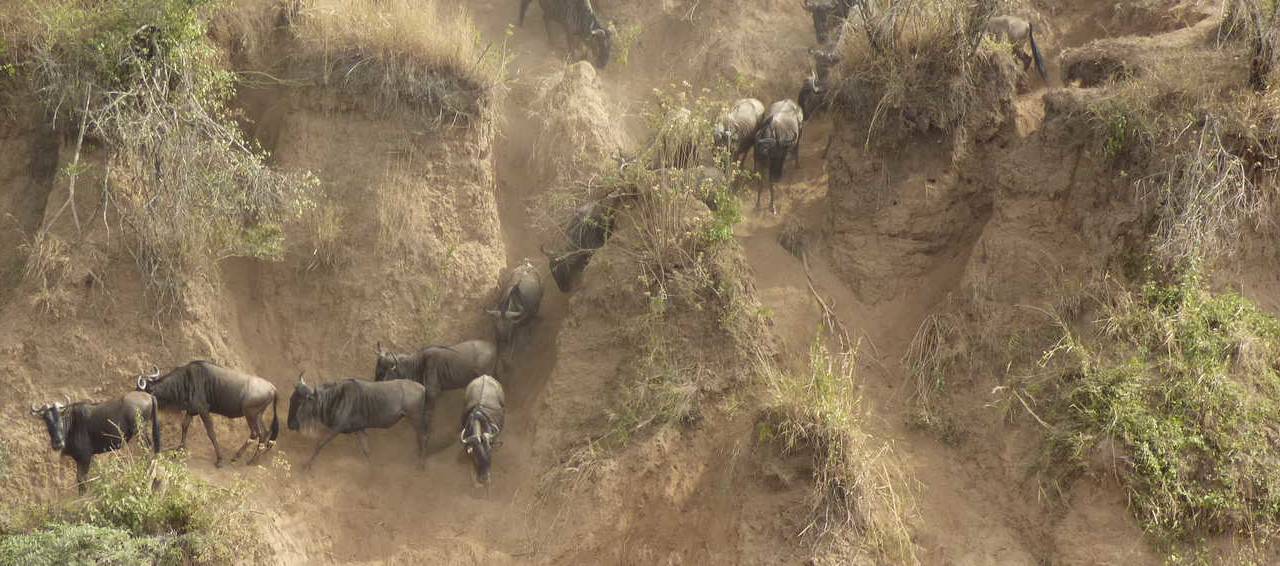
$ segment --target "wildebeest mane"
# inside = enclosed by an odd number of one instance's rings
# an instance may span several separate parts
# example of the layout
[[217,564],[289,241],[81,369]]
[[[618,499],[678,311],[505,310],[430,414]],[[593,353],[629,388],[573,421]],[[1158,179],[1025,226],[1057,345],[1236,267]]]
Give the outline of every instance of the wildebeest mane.
[[175,407],[190,412],[202,412],[211,410],[210,388],[212,379],[208,372],[208,366],[211,362],[200,360],[178,367],[156,381],[149,391],[161,405]]

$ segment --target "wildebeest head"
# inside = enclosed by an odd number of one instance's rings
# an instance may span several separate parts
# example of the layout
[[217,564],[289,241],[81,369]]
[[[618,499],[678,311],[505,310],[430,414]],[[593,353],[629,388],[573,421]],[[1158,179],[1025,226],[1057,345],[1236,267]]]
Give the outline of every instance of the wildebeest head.
[[460,434],[460,440],[473,462],[473,471],[476,481],[482,484],[488,484],[492,459],[492,451],[495,444],[495,429],[479,411],[473,411],[467,420],[466,424]]
[[505,310],[486,309],[486,313],[494,318],[498,344],[510,344],[515,330],[516,323],[524,313],[524,306],[518,301],[513,300]]
[[163,380],[161,373],[158,367],[153,367],[152,373],[148,374],[139,375],[136,384],[136,390],[149,393],[152,393],[152,388]]
[[799,92],[797,99],[803,113],[807,117],[812,117],[820,109],[822,100],[826,95],[825,89],[815,73],[811,73],[805,80]]
[[71,402],[68,396],[65,404],[56,402],[40,406],[32,405],[31,410],[32,415],[42,420],[46,426],[50,438],[51,448],[56,451],[60,451],[65,447],[66,437],[66,432],[63,425],[63,411]]
[[591,250],[576,250],[565,252],[550,252],[544,247],[540,249],[548,258],[550,271],[560,291],[567,294],[571,289],[576,275],[584,269]]
[[713,133],[713,140],[716,146],[724,148],[730,147],[733,142],[733,135],[730,129],[724,123],[716,123]]
[[301,413],[308,412],[303,409],[316,400],[316,389],[305,383],[302,372],[300,373],[299,380],[290,398],[288,410],[287,427],[291,430],[298,431],[301,427]]
[[377,345],[374,381],[384,381],[404,378],[400,371],[400,359],[398,355],[384,350],[379,341]]
[[597,24],[592,28],[588,42],[593,55],[593,63],[597,69],[604,69],[608,63],[610,59],[614,26],[611,22],[608,27],[601,26]]

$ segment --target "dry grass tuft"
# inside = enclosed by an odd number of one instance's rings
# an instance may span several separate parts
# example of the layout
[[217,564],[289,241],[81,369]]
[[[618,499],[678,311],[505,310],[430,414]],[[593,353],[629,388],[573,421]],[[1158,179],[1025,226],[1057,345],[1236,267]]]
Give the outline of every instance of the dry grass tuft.
[[579,62],[541,79],[530,107],[530,115],[536,125],[537,133],[530,152],[529,167],[543,180],[553,185],[562,185],[574,180],[588,180],[605,174],[625,145],[626,141],[618,111],[609,105],[602,91],[596,70],[588,62]]
[[994,104],[1010,105],[1016,76],[1014,59],[983,38],[983,28],[995,9],[995,1],[962,2],[954,0],[892,0],[862,3],[851,13],[839,46],[840,62],[836,69],[839,79],[837,98],[843,106],[864,117],[868,126],[867,141],[888,147],[914,133],[937,131],[954,134],[953,139],[962,144],[970,130],[983,127],[981,113],[1001,110]]
[[818,337],[811,346],[809,372],[799,375],[784,373],[768,362],[762,364],[768,392],[765,421],[772,435],[780,439],[787,450],[809,450],[814,456],[814,490],[810,500],[810,523],[801,533],[836,548],[848,546],[874,556],[879,563],[919,564],[908,521],[915,511],[909,476],[897,461],[890,446],[876,442],[866,431],[855,372],[856,350],[831,355]]
[[320,70],[320,83],[354,93],[371,95],[386,108],[409,107],[431,125],[489,127],[495,117],[494,108],[500,103],[507,56],[505,45],[482,44],[465,6],[447,7],[436,0],[308,0],[294,21],[293,31],[306,48],[300,59],[305,68]]

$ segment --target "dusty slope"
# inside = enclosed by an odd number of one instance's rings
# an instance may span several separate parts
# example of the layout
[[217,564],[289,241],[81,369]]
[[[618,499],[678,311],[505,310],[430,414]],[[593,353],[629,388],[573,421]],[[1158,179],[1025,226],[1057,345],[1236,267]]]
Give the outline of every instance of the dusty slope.
[[[517,76],[500,136],[492,148],[465,136],[429,142],[401,116],[376,116],[355,102],[326,92],[243,91],[242,105],[279,166],[312,168],[320,175],[345,232],[331,262],[316,265],[314,247],[295,247],[283,264],[229,261],[180,323],[155,330],[127,255],[92,259],[65,282],[73,310],[60,320],[47,317],[25,300],[34,289],[22,286],[6,305],[0,343],[5,359],[0,423],[25,431],[15,439],[20,478],[58,478],[17,485],[50,496],[67,493],[69,480],[18,408],[48,390],[100,397],[127,387],[132,370],[208,355],[271,378],[285,392],[300,369],[324,376],[368,376],[378,339],[403,348],[488,334],[479,306],[489,299],[502,269],[528,257],[543,266],[528,208],[544,187],[528,171],[532,125],[519,103],[530,100],[541,77],[560,70],[561,43],[547,44],[537,7],[511,40]],[[1013,303],[1052,289],[1024,274],[1052,269],[1079,271],[1107,247],[1126,220],[1118,193],[1072,144],[1073,134],[1052,125],[1057,96],[1034,91],[1017,100],[1001,131],[960,171],[931,143],[921,142],[905,158],[887,163],[861,151],[857,129],[834,127],[837,144],[824,164],[819,143],[809,143],[783,187],[779,218],[750,215],[738,231],[761,298],[774,316],[774,330],[793,360],[802,355],[820,321],[799,261],[776,242],[788,222],[809,226],[809,262],[816,288],[863,341],[863,371],[877,434],[892,441],[920,481],[917,541],[928,564],[1149,562],[1150,557],[1113,486],[1088,481],[1072,494],[1065,511],[1043,506],[1024,477],[1028,434],[1003,427],[997,413],[976,417],[991,427],[952,447],[905,425],[910,411],[901,358],[920,321],[952,297],[981,291],[987,299]],[[350,439],[337,440],[310,475],[279,469],[213,471],[202,429],[194,427],[192,465],[219,482],[243,476],[260,485],[258,504],[270,516],[270,542],[282,562],[528,563],[794,563],[805,549],[797,534],[805,463],[773,457],[753,442],[749,415],[714,414],[722,420],[644,437],[564,493],[538,493],[544,473],[559,469],[564,452],[602,426],[611,384],[627,356],[604,337],[626,319],[600,312],[605,276],[597,272],[578,297],[548,292],[532,346],[517,358],[521,373],[509,393],[510,423],[491,492],[474,491],[452,435],[459,396],[451,392],[442,403],[426,472],[414,470],[404,429],[372,435],[375,464],[365,463]],[[813,42],[806,15],[795,4],[761,2],[596,2],[602,12],[642,30],[630,66],[612,65],[599,76],[605,100],[632,134],[639,134],[634,113],[652,89],[685,79],[697,87],[739,82],[757,85],[748,93],[768,100],[790,95],[804,72],[804,48]],[[20,123],[3,132],[3,196],[15,202],[48,183],[47,135]],[[1114,16],[1096,1],[1047,10],[1049,53],[1091,38],[1091,23]],[[499,44],[515,11],[511,1],[469,2],[486,37]],[[287,434],[280,449],[295,465],[310,452],[311,440]],[[27,232],[45,205],[13,205]],[[826,117],[813,124],[811,139],[823,139],[833,128]],[[243,435],[241,426],[220,426],[224,446]],[[94,287],[83,289],[85,269],[97,269]],[[388,217],[385,209],[399,206],[413,213]],[[977,399],[998,376],[984,376]]]

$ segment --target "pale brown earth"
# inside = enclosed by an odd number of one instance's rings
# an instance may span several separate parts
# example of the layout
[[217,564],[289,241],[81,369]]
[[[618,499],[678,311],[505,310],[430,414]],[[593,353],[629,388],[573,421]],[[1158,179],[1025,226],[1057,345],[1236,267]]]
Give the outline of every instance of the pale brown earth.
[[[408,116],[381,116],[350,97],[318,88],[243,89],[238,98],[249,133],[271,151],[277,167],[311,169],[324,183],[322,204],[342,219],[340,242],[320,250],[302,225],[290,229],[299,239],[281,263],[226,260],[195,286],[191,306],[171,318],[155,319],[128,254],[84,257],[75,250],[53,314],[42,310],[33,285],[20,282],[21,243],[67,196],[52,172],[73,150],[46,132],[36,112],[9,113],[0,123],[0,266],[5,286],[0,316],[0,420],[12,463],[1,487],[48,500],[74,491],[72,467],[48,451],[43,429],[25,413],[27,404],[55,396],[104,398],[128,389],[138,371],[206,357],[266,377],[287,397],[300,370],[318,379],[371,376],[376,342],[402,350],[490,335],[482,307],[493,300],[502,272],[527,257],[542,268],[547,289],[532,342],[517,358],[508,393],[508,422],[491,489],[476,489],[455,436],[461,392],[445,393],[436,416],[426,470],[416,469],[409,429],[371,433],[372,462],[365,462],[352,438],[336,439],[309,474],[298,470],[315,440],[285,430],[272,463],[216,469],[201,425],[192,427],[190,466],[215,483],[247,480],[274,556],[279,563],[576,564],[801,564],[811,556],[810,540],[801,538],[810,465],[803,456],[782,457],[754,440],[754,413],[716,409],[694,426],[662,428],[581,470],[564,461],[568,451],[605,429],[616,377],[632,355],[609,337],[640,299],[617,299],[606,250],[573,296],[556,291],[537,246],[556,237],[530,210],[549,185],[589,171],[645,134],[637,113],[652,91],[682,82],[770,100],[793,96],[807,70],[805,49],[814,43],[808,17],[797,2],[775,0],[595,1],[620,26],[642,26],[629,64],[565,72],[562,43],[548,44],[536,2],[525,25],[510,36],[513,78],[494,141],[470,131],[429,132]],[[998,126],[957,164],[944,145],[925,139],[890,157],[864,149],[861,125],[825,116],[809,125],[799,167],[786,172],[776,218],[753,212],[748,194],[737,239],[786,364],[800,364],[822,318],[799,259],[777,243],[786,225],[803,226],[814,287],[861,342],[860,371],[872,435],[891,445],[914,478],[917,508],[910,524],[924,564],[1154,564],[1160,561],[1125,508],[1125,493],[1109,478],[1086,478],[1056,505],[1027,477],[1036,431],[986,408],[1002,376],[957,376],[955,388],[969,410],[960,442],[945,442],[908,424],[912,406],[901,360],[922,319],[958,300],[1020,305],[1058,294],[1053,273],[1091,273],[1104,267],[1136,216],[1125,188],[1082,145],[1064,118],[1076,94],[1031,78],[993,121]],[[1138,14],[1116,14],[1108,2],[1036,3],[1038,34],[1056,77],[1060,52],[1101,37],[1142,36],[1150,41],[1205,19],[1184,3],[1164,2]],[[539,91],[564,75],[574,80],[569,98],[584,99],[580,125],[610,129],[585,147],[556,147],[531,111]],[[517,12],[514,0],[466,1],[484,38],[500,45]],[[1276,271],[1240,266],[1234,283],[1269,310],[1280,304]],[[222,419],[217,424],[224,450],[238,447],[246,428]],[[720,394],[730,398],[748,387],[721,375]],[[167,417],[167,444],[177,441],[176,417]],[[92,192],[77,201],[80,210],[95,210]],[[691,348],[721,348],[716,340],[698,340]],[[827,160],[821,151],[828,135],[836,136]],[[89,237],[97,242],[111,237],[99,227]]]

